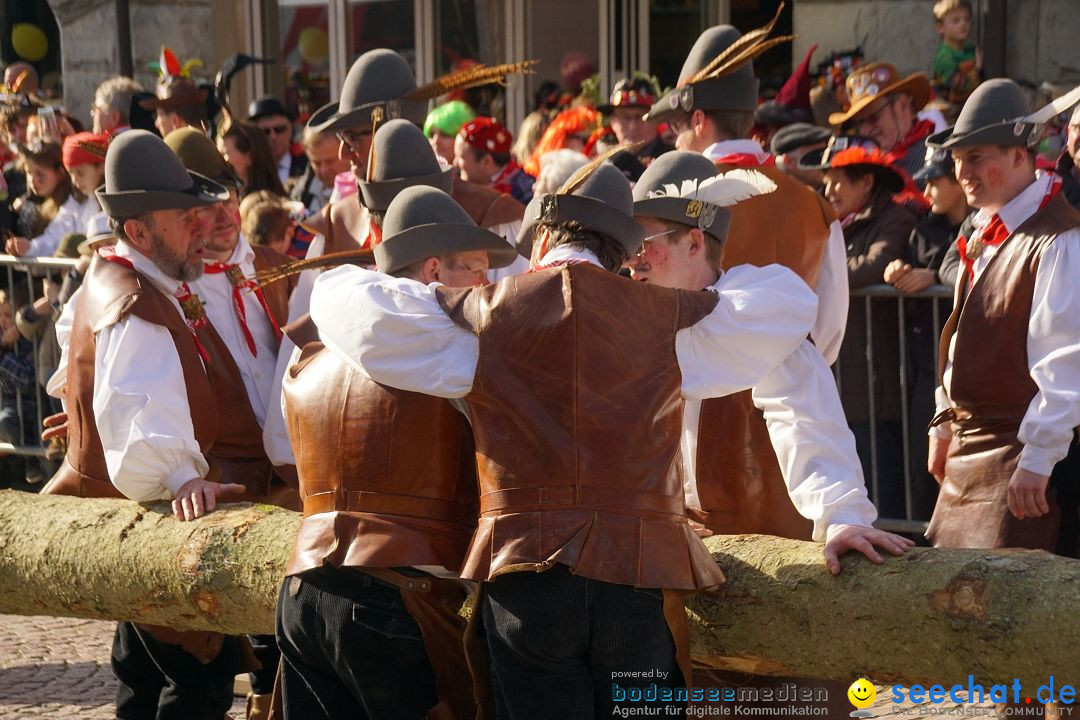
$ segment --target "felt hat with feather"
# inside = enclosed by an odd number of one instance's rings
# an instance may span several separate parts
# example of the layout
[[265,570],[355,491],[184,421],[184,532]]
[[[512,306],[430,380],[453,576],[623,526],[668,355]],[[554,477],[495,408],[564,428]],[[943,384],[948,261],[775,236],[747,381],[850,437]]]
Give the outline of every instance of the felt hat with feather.
[[643,242],[644,232],[634,220],[633,198],[629,184],[622,172],[607,160],[618,152],[634,152],[639,145],[613,149],[595,158],[572,175],[556,192],[534,196],[526,208],[517,240],[518,253],[529,258],[536,234],[542,225],[552,226],[572,222],[587,230],[607,236],[619,242],[629,254],[635,253]]
[[650,217],[700,229],[721,242],[725,241],[731,216],[730,211],[726,209],[740,201],[775,190],[775,183],[760,172],[739,169],[720,174],[714,164],[700,153],[677,150],[666,153],[653,161],[645,171],[633,189],[634,213],[636,217]]
[[423,185],[435,187],[449,194],[452,189],[452,168],[441,166],[428,141],[418,127],[403,119],[394,119],[379,126],[374,133],[367,179],[358,182],[362,204],[370,210],[385,211],[400,192],[409,187]]
[[1073,89],[1037,111],[1031,113],[1029,101],[1018,84],[1008,79],[993,79],[980,84],[966,100],[954,126],[927,137],[926,146],[948,149],[955,147],[986,145],[1036,147],[1041,140],[1043,127],[1055,117],[1080,103],[1080,87]]
[[462,207],[447,193],[440,189],[424,185],[402,188],[387,208],[383,224],[383,239],[374,249],[374,255],[379,271],[386,273],[392,273],[430,257],[470,251],[486,251],[491,269],[505,267],[514,261],[517,252],[502,237],[476,224]]
[[149,67],[159,73],[155,97],[140,100],[139,104],[142,109],[152,111],[160,108],[166,110],[182,107],[203,105],[208,97],[208,92],[197,85],[189,72],[194,67],[202,65],[202,61],[196,58],[189,59],[182,64],[170,48],[163,46],[158,62],[150,63]]
[[784,5],[782,1],[775,15],[767,26],[743,34],[731,25],[715,26],[704,31],[693,45],[683,66],[676,87],[652,106],[646,116],[648,121],[663,121],[680,114],[687,114],[699,109],[706,111],[729,111],[753,113],[757,107],[759,82],[754,75],[752,60],[762,53],[778,45],[792,40],[794,36],[769,37],[779,18]]

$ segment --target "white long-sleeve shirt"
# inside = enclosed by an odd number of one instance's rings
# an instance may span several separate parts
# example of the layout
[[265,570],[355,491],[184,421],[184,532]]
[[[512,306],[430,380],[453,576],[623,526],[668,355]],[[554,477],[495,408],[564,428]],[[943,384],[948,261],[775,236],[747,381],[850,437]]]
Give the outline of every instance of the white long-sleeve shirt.
[[[769,435],[791,498],[799,513],[814,522],[813,539],[824,542],[830,526],[846,524],[870,527],[878,513],[868,498],[853,436],[847,424],[834,379],[819,351],[805,340],[796,350],[762,379],[752,390],[754,405],[763,411]],[[700,402],[688,400],[684,407],[684,423],[681,444],[686,499],[689,507],[701,508],[696,482],[697,445],[699,434]]]
[[[97,331],[93,410],[110,477],[115,487],[127,497],[139,501],[169,499],[189,480],[206,476],[209,466],[196,441],[180,358],[168,329],[129,314],[124,320]],[[164,274],[148,258],[121,241],[116,244],[116,254],[129,260],[159,290],[169,298],[177,313],[182,316],[182,310],[174,295],[181,283]]]
[[[1020,425],[1018,438],[1023,445],[1019,461],[1020,468],[1049,477],[1053,468],[1067,453],[1076,427],[1080,426],[1080,282],[1080,229],[1073,229],[1057,236],[1039,259],[1027,332],[1027,355],[1031,376],[1038,389]],[[1038,210],[1051,181],[1051,175],[1042,174],[997,213],[1010,233]],[[956,337],[954,333],[949,344],[947,362],[942,384],[937,393],[938,412],[948,408]],[[987,244],[972,265],[976,284],[999,247]],[[974,227],[973,240],[986,228],[994,214],[980,209],[973,218]],[[930,431],[933,435],[948,436],[948,430],[941,426]]]
[[[465,397],[472,389],[479,353],[478,336],[456,325],[444,312],[435,295],[437,284],[427,285],[349,266],[323,273],[316,281],[311,298],[311,315],[326,346],[372,380],[405,390],[449,398]],[[774,265],[761,268],[744,266],[725,272],[712,288],[720,300],[708,317],[676,334],[676,356],[682,373],[682,397],[696,399],[720,396],[751,387],[801,343],[816,314],[816,297],[805,283],[786,268]],[[599,264],[592,253],[562,245],[546,255],[542,263],[575,260]]]
[[[273,387],[277,354],[277,342],[271,322],[254,292],[241,292],[248,327],[257,348],[257,355],[253,356],[248,346],[241,323],[234,306],[233,286],[225,273],[205,274],[189,284],[191,291],[200,297],[210,321],[230,352],[239,370],[253,411],[260,425],[264,425],[270,403],[278,399]],[[239,265],[246,278],[255,275],[254,251],[242,236],[226,264]]]
[[101,210],[94,198],[85,198],[82,202],[78,201],[73,192],[61,206],[55,218],[49,223],[44,232],[31,240],[29,250],[24,254],[28,257],[39,257],[52,256],[56,251],[63,236],[70,233],[84,233],[90,218]]
[[[810,333],[815,345],[830,366],[836,361],[845,333],[849,302],[849,292],[845,245],[842,229],[839,222],[834,220],[829,226],[829,232],[815,290],[819,300],[817,314]],[[706,148],[702,154],[714,162],[725,156],[743,154],[755,157],[758,162],[764,162],[769,156],[755,140],[722,140]]]

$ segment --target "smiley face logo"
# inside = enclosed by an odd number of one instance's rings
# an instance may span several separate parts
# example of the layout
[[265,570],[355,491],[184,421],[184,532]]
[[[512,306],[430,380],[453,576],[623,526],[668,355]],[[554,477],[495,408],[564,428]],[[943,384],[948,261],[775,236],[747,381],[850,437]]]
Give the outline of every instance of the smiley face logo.
[[876,700],[876,689],[868,680],[861,678],[852,683],[847,694],[850,702],[857,708],[863,709],[871,705]]

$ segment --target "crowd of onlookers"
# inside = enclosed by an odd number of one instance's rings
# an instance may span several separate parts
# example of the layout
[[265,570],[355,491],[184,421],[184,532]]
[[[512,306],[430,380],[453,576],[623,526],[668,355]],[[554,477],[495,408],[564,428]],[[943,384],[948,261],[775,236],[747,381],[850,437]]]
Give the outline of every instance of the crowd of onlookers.
[[[302,258],[312,237],[302,221],[358,190],[347,161],[342,161],[338,146],[350,138],[307,130],[305,120],[276,97],[259,97],[242,113],[182,71],[150,92],[124,76],[105,79],[95,91],[90,126],[37,96],[34,68],[19,62],[6,68],[0,111],[0,165],[0,224],[6,253],[18,256],[72,258],[80,262],[60,271],[34,266],[0,285],[0,442],[37,446],[38,419],[60,409],[41,391],[60,359],[51,321],[84,272],[89,254],[111,236],[93,192],[104,179],[104,156],[111,138],[133,126],[165,134],[190,125],[209,132],[241,181],[240,223],[244,238]],[[947,152],[927,153],[925,138],[947,127],[981,77],[981,56],[970,40],[972,8],[967,0],[942,0],[934,4],[934,20],[942,41],[926,73],[903,76],[891,64],[868,61],[858,49],[829,55],[811,70],[812,50],[781,89],[764,97],[754,118],[752,135],[770,154],[768,161],[823,194],[843,228],[851,291],[885,283],[910,296],[934,286],[952,287],[960,265],[955,245],[970,212]],[[611,160],[633,183],[652,159],[676,146],[677,127],[645,121],[646,111],[664,94],[655,79],[637,72],[601,95],[587,65],[572,78],[542,83],[516,134],[491,116],[487,95],[457,90],[433,106],[422,128],[436,153],[464,181],[490,186],[526,204],[534,193],[552,192],[591,157],[618,145],[632,148]],[[870,438],[873,434],[880,493],[876,499],[884,517],[904,517],[904,455],[914,478],[914,516],[928,518],[937,488],[925,473],[925,423],[932,413],[938,323],[948,314],[950,299],[909,299],[902,309],[895,297],[868,302],[853,296],[840,361],[841,396],[869,476]],[[1061,172],[1069,199],[1078,199],[1074,161],[1080,157],[1080,117],[1049,123],[1040,148],[1039,168]],[[0,485],[25,477],[33,484],[47,476],[62,451],[52,447],[45,458],[0,458]],[[1029,85],[1033,109],[1044,104],[1059,88]]]

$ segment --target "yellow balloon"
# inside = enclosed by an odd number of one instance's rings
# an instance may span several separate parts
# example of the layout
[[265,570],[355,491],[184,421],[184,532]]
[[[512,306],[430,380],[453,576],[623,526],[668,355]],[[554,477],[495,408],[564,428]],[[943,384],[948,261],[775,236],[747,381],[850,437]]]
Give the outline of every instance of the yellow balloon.
[[48,52],[48,40],[43,30],[37,26],[29,23],[19,23],[13,27],[11,37],[14,50],[24,60],[34,62],[42,60]]
[[297,45],[299,53],[306,62],[315,65],[327,63],[329,51],[328,36],[325,31],[317,27],[307,27],[300,32]]

